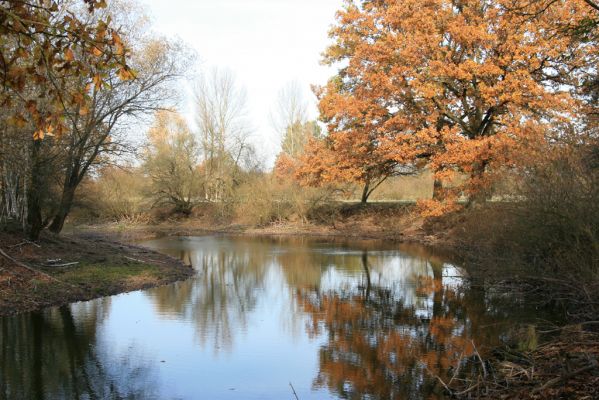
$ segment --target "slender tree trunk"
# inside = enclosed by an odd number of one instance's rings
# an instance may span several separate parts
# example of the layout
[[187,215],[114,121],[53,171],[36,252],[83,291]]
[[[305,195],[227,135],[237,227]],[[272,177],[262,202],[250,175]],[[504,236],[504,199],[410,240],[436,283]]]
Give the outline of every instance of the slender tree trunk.
[[62,231],[66,219],[72,207],[72,206],[77,185],[73,185],[69,183],[66,183],[63,191],[60,204],[58,209],[55,215],[49,228],[51,232],[58,234]]
[[367,182],[366,180],[365,186],[364,186],[361,198],[361,202],[362,204],[366,204],[371,193],[370,190],[370,180],[368,180]]
[[41,145],[42,145],[41,141],[34,141],[32,148],[32,163],[29,190],[27,200],[27,212],[28,234],[31,240],[37,240],[43,228],[42,205],[42,197],[45,190],[44,173],[40,160]]
[[433,187],[433,199],[438,201],[442,200],[443,196],[443,185],[441,180],[435,178],[434,180]]

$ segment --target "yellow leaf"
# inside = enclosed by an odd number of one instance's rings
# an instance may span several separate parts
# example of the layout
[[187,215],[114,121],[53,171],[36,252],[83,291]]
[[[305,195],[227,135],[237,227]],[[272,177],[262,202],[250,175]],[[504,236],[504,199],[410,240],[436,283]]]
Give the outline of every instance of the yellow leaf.
[[49,125],[47,128],[46,133],[47,136],[54,136],[54,130],[55,130],[53,125]]
[[71,62],[69,61],[73,61],[75,57],[73,51],[71,49],[67,49],[65,52],[65,60]]
[[45,136],[45,133],[43,129],[38,129],[40,130],[35,131],[33,137],[34,141],[43,140]]
[[101,76],[98,74],[94,76],[93,80],[96,90],[99,90],[101,88],[102,80]]

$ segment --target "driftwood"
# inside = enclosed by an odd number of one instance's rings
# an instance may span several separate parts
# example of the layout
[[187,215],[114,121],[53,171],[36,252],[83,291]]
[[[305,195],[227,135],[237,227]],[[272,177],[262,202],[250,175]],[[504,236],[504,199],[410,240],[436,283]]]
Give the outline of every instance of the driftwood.
[[152,263],[166,264],[165,262],[157,260],[148,259],[147,261],[126,256],[123,257],[131,261],[147,264]]
[[26,240],[27,241],[24,241],[15,245],[9,246],[9,248],[21,247],[22,246],[27,245],[27,244],[35,246],[39,248],[43,247],[42,246],[34,242]]
[[72,262],[68,263],[58,264],[53,263],[47,264],[43,264],[44,267],[64,267],[77,265],[80,263],[78,262]]

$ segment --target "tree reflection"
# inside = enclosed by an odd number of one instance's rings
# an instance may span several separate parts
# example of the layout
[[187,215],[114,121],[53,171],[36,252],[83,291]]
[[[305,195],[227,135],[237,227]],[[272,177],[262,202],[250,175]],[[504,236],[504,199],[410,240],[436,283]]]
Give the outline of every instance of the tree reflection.
[[463,369],[474,364],[472,359],[473,347],[472,342],[490,344],[492,340],[497,340],[497,335],[486,336],[480,326],[491,317],[485,314],[484,297],[474,291],[461,291],[443,285],[442,276],[443,266],[437,263],[427,263],[430,274],[416,277],[415,300],[388,285],[382,285],[371,277],[373,273],[366,250],[361,257],[365,284],[348,290],[331,290],[321,293],[317,288],[297,290],[297,299],[300,306],[309,316],[308,332],[312,337],[326,334],[326,344],[321,347],[319,356],[320,370],[315,382],[316,387],[327,387],[342,398],[351,399],[373,398],[380,399],[441,398],[442,394],[436,386],[435,375],[447,380],[450,368],[461,361]]
[[[132,370],[108,359],[102,351],[97,336],[98,326],[105,317],[110,307],[110,299],[104,299],[99,301],[0,319],[0,355],[1,359],[0,376],[0,399],[147,399],[152,397],[152,385],[149,386],[151,370],[147,367],[141,366]],[[78,313],[72,312],[74,307]]]
[[208,246],[188,251],[181,257],[190,261],[198,271],[198,276],[191,280],[178,284],[155,289],[148,293],[158,309],[161,313],[175,315],[194,322],[201,345],[210,344],[216,351],[233,349],[235,334],[246,330],[249,313],[254,309],[259,298],[259,291],[263,287],[269,258],[266,248],[248,243],[231,241],[226,247]]

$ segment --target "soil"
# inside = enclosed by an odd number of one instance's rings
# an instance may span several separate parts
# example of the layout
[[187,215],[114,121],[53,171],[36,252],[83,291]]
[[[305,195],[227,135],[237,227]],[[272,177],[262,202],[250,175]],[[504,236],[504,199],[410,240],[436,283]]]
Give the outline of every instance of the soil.
[[189,278],[194,273],[192,268],[173,258],[136,246],[114,242],[108,236],[89,234],[60,236],[45,234],[35,243],[26,240],[22,234],[0,232],[0,303],[0,316],[11,315],[23,312],[111,295],[163,285]]

